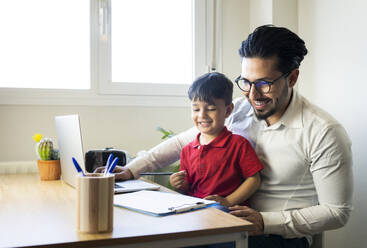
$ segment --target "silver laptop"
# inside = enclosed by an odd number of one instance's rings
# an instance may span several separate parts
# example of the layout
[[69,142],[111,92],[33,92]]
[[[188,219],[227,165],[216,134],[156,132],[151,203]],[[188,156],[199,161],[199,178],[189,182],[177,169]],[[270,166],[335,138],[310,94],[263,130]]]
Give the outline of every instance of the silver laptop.
[[[60,155],[61,171],[61,179],[65,182],[73,187],[76,187],[76,178],[77,172],[75,167],[72,161],[72,156],[76,159],[85,173],[85,168],[84,157],[81,132],[79,116],[77,115],[65,115],[63,116],[56,116],[55,118],[56,130]],[[160,185],[153,184],[140,180],[128,180],[130,181],[118,182],[115,183],[115,193],[121,193],[137,191],[142,190],[155,190],[159,189]]]

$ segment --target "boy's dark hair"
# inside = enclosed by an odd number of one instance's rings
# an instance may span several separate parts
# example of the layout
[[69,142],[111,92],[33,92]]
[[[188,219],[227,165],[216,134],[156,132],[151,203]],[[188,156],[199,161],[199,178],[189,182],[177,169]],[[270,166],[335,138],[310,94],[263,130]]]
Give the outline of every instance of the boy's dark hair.
[[243,41],[239,50],[240,57],[252,58],[256,57],[263,58],[268,58],[276,56],[278,60],[277,66],[277,70],[283,73],[287,73],[294,69],[299,67],[301,63],[308,51],[305,46],[305,42],[301,38],[291,31],[285,28],[271,25],[265,25],[257,28],[249,35],[247,39]]
[[201,76],[196,79],[191,85],[188,91],[188,95],[190,100],[199,100],[213,104],[213,98],[218,99],[223,99],[226,105],[232,104],[233,87],[233,83],[223,74],[216,72],[211,72],[213,73],[208,73]]

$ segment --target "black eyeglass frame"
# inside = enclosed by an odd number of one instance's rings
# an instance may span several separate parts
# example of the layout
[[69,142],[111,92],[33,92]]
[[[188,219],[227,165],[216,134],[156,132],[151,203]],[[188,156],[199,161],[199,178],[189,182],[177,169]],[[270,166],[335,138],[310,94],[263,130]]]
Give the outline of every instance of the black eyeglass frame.
[[[255,88],[258,92],[266,94],[266,93],[270,92],[271,86],[281,79],[282,77],[286,78],[291,74],[291,70],[290,72],[285,73],[281,75],[281,76],[276,79],[272,81],[261,80],[253,82],[248,81],[247,79],[241,78],[241,75],[236,78],[235,81],[237,85],[240,89],[241,90],[245,92],[250,92],[253,84],[254,86],[255,84]],[[241,79],[246,82],[250,84],[249,90],[245,90],[240,87],[239,82]],[[266,84],[269,86],[268,91],[265,92],[258,89],[257,85],[261,83],[262,85]]]

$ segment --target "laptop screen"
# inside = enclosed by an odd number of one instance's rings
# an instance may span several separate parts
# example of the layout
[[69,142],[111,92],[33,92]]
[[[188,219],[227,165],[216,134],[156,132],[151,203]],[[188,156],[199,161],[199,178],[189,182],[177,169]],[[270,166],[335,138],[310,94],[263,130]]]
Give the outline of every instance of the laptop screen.
[[77,172],[75,167],[72,161],[72,156],[76,159],[85,172],[84,157],[79,117],[78,115],[65,115],[63,116],[56,116],[55,119],[57,138],[60,155],[61,171],[61,179],[70,185],[76,188],[76,178]]

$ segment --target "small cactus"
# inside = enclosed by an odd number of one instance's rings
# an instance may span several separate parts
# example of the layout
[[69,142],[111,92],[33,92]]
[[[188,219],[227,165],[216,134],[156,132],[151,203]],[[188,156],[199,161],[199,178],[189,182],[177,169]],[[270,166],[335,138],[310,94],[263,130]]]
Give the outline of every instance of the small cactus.
[[52,140],[48,138],[44,138],[39,142],[38,149],[38,153],[40,157],[41,160],[51,160],[53,151],[53,144]]
[[40,134],[38,133],[34,135],[33,138],[37,143],[36,144],[36,153],[38,157],[39,160],[59,160],[59,151],[53,147],[53,143],[52,139],[48,138],[41,138],[44,137]]

